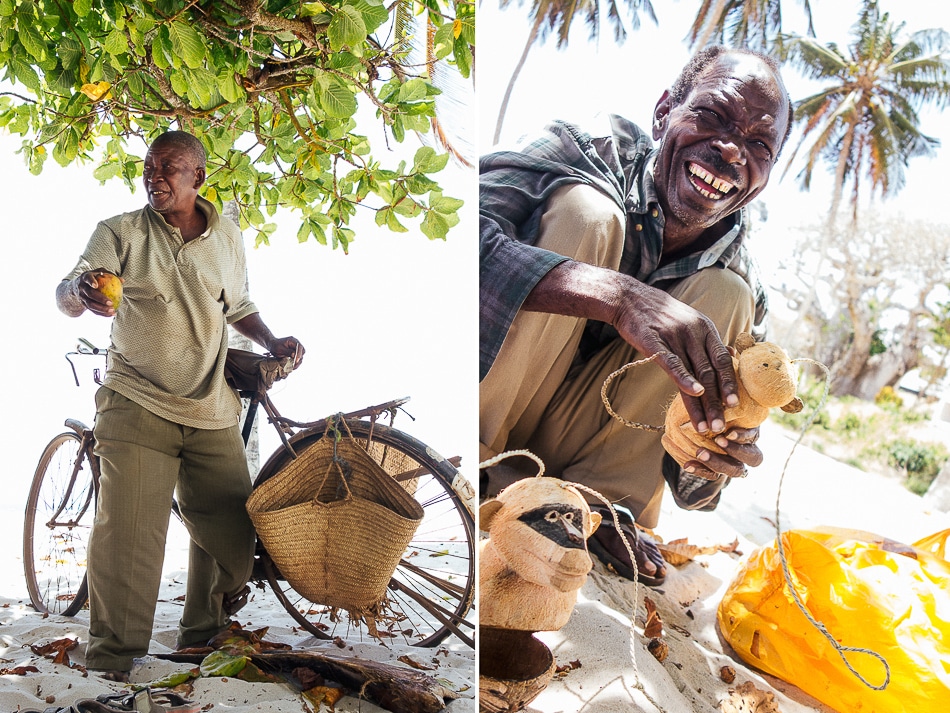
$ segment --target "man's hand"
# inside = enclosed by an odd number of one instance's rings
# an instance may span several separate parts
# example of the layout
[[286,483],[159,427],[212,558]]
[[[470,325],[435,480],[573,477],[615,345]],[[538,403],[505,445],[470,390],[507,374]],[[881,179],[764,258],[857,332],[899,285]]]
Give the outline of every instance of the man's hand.
[[104,275],[112,275],[109,271],[102,269],[95,269],[83,273],[75,279],[76,295],[84,308],[95,314],[106,317],[111,317],[115,315],[114,304],[98,290],[99,286],[98,278]]
[[269,341],[266,347],[271,354],[277,357],[293,357],[293,368],[295,369],[301,364],[305,351],[304,347],[295,337],[289,336],[290,337],[276,338]]
[[254,312],[231,324],[237,332],[263,347],[275,357],[292,357],[294,370],[301,364],[305,351],[304,347],[296,338],[291,336],[280,338],[275,337],[263,321],[259,313]]
[[747,429],[735,428],[728,430],[715,438],[716,444],[725,450],[728,455],[722,455],[706,449],[700,449],[696,455],[696,460],[686,462],[683,467],[687,472],[713,481],[721,474],[731,477],[746,477],[746,466],[753,467],[760,465],[763,459],[763,454],[755,444],[759,436],[759,428]]
[[737,380],[730,352],[722,342],[714,324],[704,315],[660,290],[637,282],[620,297],[612,323],[625,340],[647,356],[659,354],[656,363],[667,372],[683,395],[683,402],[694,428],[700,433],[719,433],[725,428],[724,407],[738,404]]

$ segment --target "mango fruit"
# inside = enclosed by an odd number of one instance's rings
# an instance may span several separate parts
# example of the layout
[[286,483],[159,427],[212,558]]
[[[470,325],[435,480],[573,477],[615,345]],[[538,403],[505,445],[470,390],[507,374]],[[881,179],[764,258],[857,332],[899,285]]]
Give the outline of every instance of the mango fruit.
[[102,274],[96,276],[97,290],[112,302],[113,309],[117,311],[122,300],[123,290],[122,282],[120,278],[114,275],[106,273]]

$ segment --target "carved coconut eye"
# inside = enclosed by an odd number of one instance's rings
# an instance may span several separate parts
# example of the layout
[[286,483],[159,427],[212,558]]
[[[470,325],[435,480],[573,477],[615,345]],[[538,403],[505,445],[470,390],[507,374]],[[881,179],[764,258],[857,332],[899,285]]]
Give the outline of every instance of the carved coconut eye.
[[545,520],[549,522],[556,522],[558,519],[558,512],[553,510],[548,512],[545,516]]
[[572,522],[574,518],[574,513],[572,512],[568,512],[564,514],[564,517],[567,521]]

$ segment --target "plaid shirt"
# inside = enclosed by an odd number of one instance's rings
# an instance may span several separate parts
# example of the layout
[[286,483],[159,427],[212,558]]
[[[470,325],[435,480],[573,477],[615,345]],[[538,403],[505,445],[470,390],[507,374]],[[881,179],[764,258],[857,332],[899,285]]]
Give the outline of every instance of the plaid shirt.
[[[528,294],[548,271],[568,258],[534,246],[549,195],[562,186],[581,183],[594,187],[613,199],[627,214],[626,236],[619,270],[653,287],[664,290],[682,278],[709,267],[729,268],[747,280],[756,299],[755,330],[757,338],[763,338],[768,299],[744,243],[748,234],[748,219],[744,208],[734,215],[732,228],[712,246],[661,266],[664,218],[657,199],[653,178],[653,164],[656,153],[648,136],[628,120],[615,115],[608,116],[609,126],[595,137],[568,123],[557,120],[546,126],[542,134],[516,151],[501,151],[480,158],[480,380],[488,373],[514,318]],[[585,356],[617,335],[611,326],[590,320],[580,347]]]

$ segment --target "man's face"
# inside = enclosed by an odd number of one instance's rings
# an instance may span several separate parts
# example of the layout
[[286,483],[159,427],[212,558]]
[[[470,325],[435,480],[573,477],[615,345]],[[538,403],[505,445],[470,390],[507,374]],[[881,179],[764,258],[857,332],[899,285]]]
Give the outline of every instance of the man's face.
[[770,67],[754,56],[727,54],[718,57],[706,68],[682,103],[674,106],[666,95],[657,106],[655,117],[661,124],[654,131],[654,138],[662,140],[655,170],[657,192],[669,227],[672,222],[695,236],[748,203],[766,186],[789,121],[787,96]]
[[147,153],[143,169],[143,181],[149,205],[156,211],[162,214],[193,211],[198,190],[203,183],[205,175],[204,167],[196,165],[194,160],[189,154],[174,146],[158,144],[151,147]]

